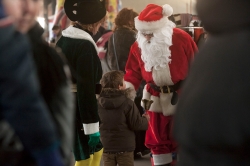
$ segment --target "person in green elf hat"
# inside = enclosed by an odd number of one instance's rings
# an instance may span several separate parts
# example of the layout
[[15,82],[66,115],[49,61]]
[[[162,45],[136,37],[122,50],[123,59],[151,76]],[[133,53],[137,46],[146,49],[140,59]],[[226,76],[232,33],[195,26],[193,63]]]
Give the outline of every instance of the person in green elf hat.
[[72,22],[72,25],[62,31],[62,36],[57,43],[57,46],[61,48],[62,52],[64,53],[71,68],[73,86],[72,87],[72,92],[74,92],[76,96],[76,109],[75,128],[76,126],[75,135],[75,140],[73,148],[74,157],[76,161],[75,166],[96,166],[100,165],[100,161],[103,151],[103,147],[100,141],[99,124],[99,119],[97,105],[96,94],[97,88],[96,84],[98,84],[102,76],[102,70],[101,63],[98,57],[98,49],[92,37],[96,33],[103,22],[105,21],[107,12],[104,3],[99,0],[66,0],[64,4],[65,13]]

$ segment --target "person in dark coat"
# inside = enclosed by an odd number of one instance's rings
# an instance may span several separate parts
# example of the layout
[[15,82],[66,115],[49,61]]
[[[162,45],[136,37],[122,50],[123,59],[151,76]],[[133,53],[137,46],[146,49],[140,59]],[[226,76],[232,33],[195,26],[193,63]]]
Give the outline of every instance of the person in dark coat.
[[[0,165],[30,165],[32,164],[40,166],[55,165],[62,166],[61,157],[59,150],[59,140],[54,122],[51,117],[44,101],[39,92],[39,84],[37,78],[35,66],[32,59],[30,46],[27,38],[22,34],[16,31],[15,27],[12,25],[17,25],[18,21],[20,21],[20,16],[23,10],[18,4],[8,0],[0,1],[0,64],[0,108],[0,124]],[[16,147],[12,146],[17,143],[20,140],[23,146]],[[3,126],[8,128],[7,133],[3,133]],[[9,16],[9,17],[4,16],[3,7]],[[17,140],[13,135],[19,136]],[[21,153],[25,150],[26,153]]]
[[[71,26],[62,31],[62,36],[57,43],[57,46],[61,48],[62,51],[65,55],[71,69],[73,79],[72,92],[74,92],[76,96],[75,138],[73,147],[73,151],[76,162],[74,166],[93,166],[100,165],[100,163],[102,152],[102,145],[100,141],[99,124],[99,120],[96,96],[97,88],[96,84],[98,84],[102,75],[102,70],[101,63],[97,55],[98,51],[97,47],[92,37],[97,31],[106,18],[106,9],[103,3],[98,0],[66,0],[64,6],[65,11],[70,20],[73,21]],[[77,7],[74,5],[77,4]]]
[[100,125],[101,141],[104,147],[103,162],[105,166],[113,166],[120,165],[133,166],[134,164],[133,152],[135,149],[135,137],[134,130],[147,130],[149,117],[146,113],[141,117],[140,113],[134,102],[131,100],[134,98],[131,89],[126,89],[126,85],[123,78],[124,73],[121,71],[112,71],[103,75],[103,76],[100,82],[103,88],[101,92],[100,97],[98,100],[98,111],[101,123]]
[[221,166],[250,165],[250,123],[249,119],[250,115],[250,104],[249,100],[250,96],[249,89],[250,76],[249,72],[250,68],[250,16],[250,1],[240,0],[222,0],[218,1],[214,0],[198,0],[196,5],[198,16],[201,20],[205,29],[209,33],[209,37],[201,50],[196,56],[182,90],[174,121],[174,135],[179,144],[179,162],[178,166]]
[[74,109],[74,105],[73,96],[71,92],[70,85],[70,81],[69,74],[66,74],[65,68],[66,70],[67,68],[66,64],[63,60],[63,55],[59,54],[57,51],[50,47],[46,41],[42,39],[42,35],[44,31],[38,22],[36,22],[37,10],[40,10],[41,5],[41,1],[23,1],[22,11],[20,19],[21,21],[17,23],[17,29],[24,33],[28,32],[29,41],[31,45],[32,50],[32,54],[36,67],[39,81],[40,85],[40,92],[47,105],[52,116],[57,129],[56,133],[60,139],[60,148],[63,159],[65,165],[70,165],[71,153],[71,149],[73,142],[73,131]]
[[115,28],[113,33],[109,39],[108,44],[108,57],[110,60],[111,64],[110,66],[111,70],[120,70],[125,72],[125,66],[128,58],[129,52],[131,45],[135,42],[137,33],[135,29],[134,20],[135,17],[139,14],[132,9],[127,8],[123,8],[117,15],[115,19]]
[[57,133],[60,139],[60,147],[64,163],[66,166],[70,166],[72,162],[72,155],[71,149],[73,144],[74,126],[74,117],[75,113],[74,104],[75,104],[73,95],[71,92],[70,72],[63,55],[54,49],[50,47],[46,41],[42,39],[42,35],[44,30],[37,21],[36,24],[28,30],[28,35],[32,48],[33,57],[36,65],[39,81],[41,87],[40,90],[43,97],[57,126]]

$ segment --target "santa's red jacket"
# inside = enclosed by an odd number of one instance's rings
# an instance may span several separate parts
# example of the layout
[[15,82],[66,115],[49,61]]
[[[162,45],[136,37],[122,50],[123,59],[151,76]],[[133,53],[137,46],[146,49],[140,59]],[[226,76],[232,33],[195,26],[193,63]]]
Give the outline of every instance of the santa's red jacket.
[[[164,72],[158,73],[158,78],[163,77],[170,77],[167,79],[171,80],[172,84],[175,84],[180,81],[185,80],[189,67],[191,62],[194,57],[195,52],[197,51],[197,47],[195,43],[189,34],[182,30],[174,27],[172,38],[172,46],[170,46],[171,54],[169,66],[168,71]],[[144,64],[141,58],[141,51],[136,41],[131,47],[130,52],[127,63],[125,68],[126,72],[124,79],[127,83],[131,83],[133,88],[137,90],[140,84],[143,78],[147,83],[152,83],[157,85],[156,80],[154,79],[158,79],[153,76],[154,69],[150,72],[145,71]],[[159,93],[153,89],[147,84],[144,89],[143,95],[143,99],[149,99],[154,101],[150,108],[150,111],[155,112],[162,112],[165,116],[174,114],[174,106],[171,105],[170,102],[172,95],[172,93],[168,94],[164,93]]]

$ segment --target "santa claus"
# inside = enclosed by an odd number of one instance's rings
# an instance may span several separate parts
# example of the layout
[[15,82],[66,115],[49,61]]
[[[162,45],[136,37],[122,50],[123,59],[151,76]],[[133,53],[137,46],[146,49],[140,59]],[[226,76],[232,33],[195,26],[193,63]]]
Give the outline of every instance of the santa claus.
[[[196,51],[197,51],[197,47],[191,36],[181,29],[175,28],[175,24],[167,18],[172,15],[173,11],[172,7],[166,4],[162,6],[150,4],[135,18],[135,26],[138,31],[137,41],[132,45],[126,67],[126,73],[124,78],[128,87],[131,87],[137,90],[143,78],[147,83],[144,88],[143,92],[142,105],[150,116],[149,127],[146,133],[145,145],[150,148],[153,157],[153,161],[152,165],[169,165],[172,161],[172,154],[176,152],[176,144],[171,135],[171,128],[172,120],[176,105],[178,101],[177,95],[179,91],[180,85],[186,77],[190,62],[193,58]],[[148,105],[148,109],[144,107]],[[151,106],[147,104],[152,103]]]

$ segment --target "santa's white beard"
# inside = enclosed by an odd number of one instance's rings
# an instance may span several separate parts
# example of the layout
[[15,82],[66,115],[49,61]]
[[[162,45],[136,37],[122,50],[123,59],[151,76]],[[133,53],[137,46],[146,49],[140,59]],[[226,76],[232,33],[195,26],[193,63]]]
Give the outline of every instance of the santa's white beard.
[[152,71],[152,67],[156,70],[160,70],[162,68],[166,68],[171,61],[170,56],[171,58],[171,52],[169,48],[172,44],[172,37],[173,29],[172,25],[170,26],[165,28],[161,30],[154,32],[153,36],[150,40],[150,42],[148,42],[141,32],[138,32],[137,40],[138,44],[141,49],[141,56],[142,60],[145,64],[145,70],[149,72]]

